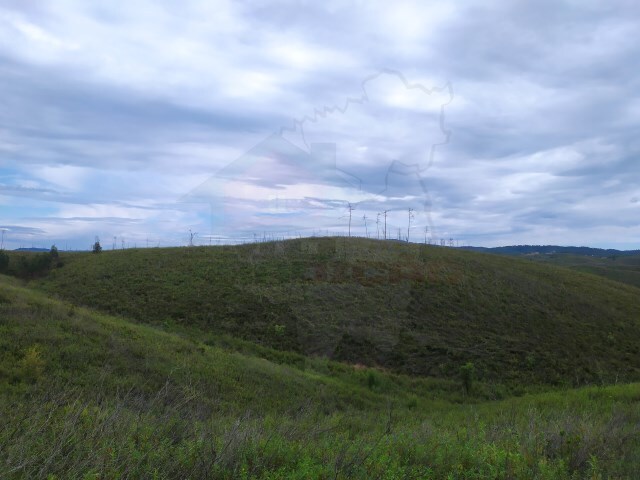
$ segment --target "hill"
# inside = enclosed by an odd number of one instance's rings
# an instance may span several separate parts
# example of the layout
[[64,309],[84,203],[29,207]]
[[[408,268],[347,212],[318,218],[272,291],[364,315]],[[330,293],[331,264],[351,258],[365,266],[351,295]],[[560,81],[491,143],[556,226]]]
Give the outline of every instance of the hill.
[[640,287],[640,251],[636,250],[623,251],[610,249],[598,249],[583,247],[535,246],[513,246],[490,248],[468,247],[460,247],[468,250],[505,255],[524,256],[530,260],[561,266],[584,272],[590,273],[616,281]]
[[0,477],[9,479],[162,478],[206,479],[211,478],[427,478],[634,478],[640,471],[638,384],[559,391],[482,404],[473,387],[460,405],[461,386],[443,381],[411,378],[309,357],[304,364],[286,365],[287,353],[271,352],[282,364],[208,345],[204,343],[55,300],[18,285],[16,280],[0,276],[0,449]]
[[629,254],[621,255],[615,254],[604,257],[567,254],[550,254],[534,256],[531,260],[561,266],[579,271],[601,276],[605,278],[637,287],[640,287],[640,254],[631,255]]
[[480,380],[516,391],[536,385],[575,385],[640,379],[640,305],[638,289],[591,275],[520,259],[445,248],[359,239],[321,238],[236,246],[111,251],[100,254],[61,254],[61,265],[31,284],[69,301],[120,315],[219,345],[225,333],[261,345],[304,355],[378,367],[398,373],[449,379],[457,378],[461,367],[472,361]]
[[598,257],[625,256],[635,256],[640,255],[640,250],[627,250],[605,249],[586,247],[547,245],[511,245],[513,246],[490,247],[481,247],[465,246],[459,248],[467,250],[488,253],[493,253],[505,255],[535,255],[544,254],[548,255],[559,254],[564,254],[585,256]]

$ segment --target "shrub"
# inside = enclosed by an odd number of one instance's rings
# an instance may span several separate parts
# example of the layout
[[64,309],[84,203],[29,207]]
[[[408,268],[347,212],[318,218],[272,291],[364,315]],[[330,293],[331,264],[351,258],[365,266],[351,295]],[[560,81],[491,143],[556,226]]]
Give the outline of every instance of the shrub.
[[379,380],[377,375],[372,371],[370,371],[367,376],[367,381],[368,387],[369,389],[373,389],[379,384]]
[[39,345],[35,344],[28,348],[21,362],[21,367],[22,379],[33,382],[37,381],[41,376],[44,370],[45,362],[42,358],[41,351]]
[[8,270],[9,262],[9,256],[4,250],[0,250],[0,272],[3,273],[7,271]]
[[37,255],[27,255],[20,257],[19,265],[16,273],[18,277],[29,279],[45,274],[50,268],[53,260],[49,252],[45,252]]
[[465,394],[469,394],[472,389],[475,371],[474,363],[468,361],[465,365],[461,366],[459,372]]

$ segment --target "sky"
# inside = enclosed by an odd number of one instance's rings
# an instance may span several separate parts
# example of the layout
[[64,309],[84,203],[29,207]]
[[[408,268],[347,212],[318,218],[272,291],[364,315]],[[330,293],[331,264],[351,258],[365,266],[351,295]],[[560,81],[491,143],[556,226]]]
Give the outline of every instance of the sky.
[[90,248],[97,236],[105,249],[196,244],[213,244],[316,235],[356,235],[438,243],[444,239],[467,245],[556,244],[628,249],[640,248],[640,20],[640,4],[634,1],[365,1],[341,2],[144,1],[0,0],[0,225],[3,247]]

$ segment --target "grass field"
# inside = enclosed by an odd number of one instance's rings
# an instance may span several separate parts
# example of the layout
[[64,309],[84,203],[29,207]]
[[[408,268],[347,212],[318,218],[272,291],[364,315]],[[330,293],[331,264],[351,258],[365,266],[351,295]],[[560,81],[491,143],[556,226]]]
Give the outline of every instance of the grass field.
[[[474,387],[466,395],[459,382],[405,376],[309,357],[304,365],[279,363],[231,351],[168,332],[47,298],[44,294],[21,287],[15,279],[0,276],[0,472],[0,478],[309,478],[636,478],[640,471],[640,384],[560,390],[489,402]],[[274,358],[285,353],[272,351]]]
[[462,247],[462,249],[506,256],[524,258],[532,261],[559,266],[593,274],[619,282],[628,284],[633,286],[640,287],[640,251],[636,250],[622,251],[580,247],[540,246],[508,246],[506,247],[485,248],[475,247]]
[[255,344],[304,355],[378,367],[400,373],[449,379],[458,378],[460,367],[472,361],[478,378],[494,386],[498,397],[503,386],[513,392],[537,385],[578,385],[640,379],[640,305],[638,288],[579,272],[527,260],[436,247],[359,239],[323,238],[228,247],[210,247],[108,251],[96,256],[90,253],[62,255],[62,265],[30,284],[64,300],[174,331],[219,345],[224,334]]
[[625,256],[615,255],[604,257],[586,256],[562,254],[553,254],[549,255],[538,255],[531,258],[537,261],[565,267],[584,272],[590,273],[633,286],[640,287],[640,255],[633,255]]
[[0,478],[256,478],[280,478],[631,479],[640,477],[640,383],[640,290],[634,286],[540,261],[393,242],[327,238],[228,247],[133,250],[64,254],[48,262],[42,253],[12,253],[8,271],[21,278],[0,277]]

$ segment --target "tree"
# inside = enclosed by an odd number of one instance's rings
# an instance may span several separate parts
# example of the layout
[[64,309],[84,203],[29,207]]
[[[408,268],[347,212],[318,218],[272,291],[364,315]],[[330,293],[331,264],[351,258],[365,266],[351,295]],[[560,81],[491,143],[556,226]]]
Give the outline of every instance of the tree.
[[52,245],[49,253],[52,259],[56,259],[59,257],[59,253],[57,248],[55,244],[53,245]]
[[25,255],[20,257],[20,261],[17,270],[17,274],[20,278],[31,279],[45,274],[50,269],[53,259],[49,252],[45,252],[35,255]]
[[100,244],[99,237],[96,237],[95,242],[93,245],[92,250],[93,253],[97,254],[102,252],[102,248]]
[[3,250],[0,250],[0,272],[6,272],[8,268],[10,259],[8,254]]

